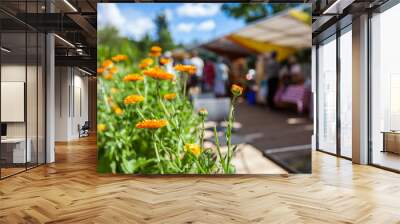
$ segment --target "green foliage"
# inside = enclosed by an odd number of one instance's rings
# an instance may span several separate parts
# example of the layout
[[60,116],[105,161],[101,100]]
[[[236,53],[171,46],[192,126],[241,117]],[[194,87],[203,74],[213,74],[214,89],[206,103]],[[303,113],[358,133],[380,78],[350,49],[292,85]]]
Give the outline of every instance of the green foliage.
[[175,46],[175,45],[169,30],[168,25],[167,19],[165,14],[158,14],[155,19],[156,29],[157,38],[156,41],[160,47],[167,51],[170,50],[172,50]]
[[299,6],[302,3],[281,3],[277,4],[271,3],[272,4],[252,3],[224,3],[221,8],[224,13],[229,16],[238,19],[244,19],[245,22],[248,23],[255,21],[259,19],[264,18],[293,7]]

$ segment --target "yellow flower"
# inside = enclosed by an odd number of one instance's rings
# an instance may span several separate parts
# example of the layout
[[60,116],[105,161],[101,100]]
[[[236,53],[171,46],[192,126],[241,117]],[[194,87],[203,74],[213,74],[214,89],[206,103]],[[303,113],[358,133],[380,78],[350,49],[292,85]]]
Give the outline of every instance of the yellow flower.
[[118,89],[113,87],[111,89],[111,93],[114,94],[118,92]]
[[239,86],[240,85],[233,84],[231,88],[231,91],[234,96],[240,96],[243,92],[243,87]]
[[103,67],[99,67],[98,69],[97,67],[97,73],[100,74],[104,73],[105,69]]
[[111,67],[109,71],[111,74],[114,74],[118,72],[118,68],[116,67]]
[[157,46],[152,46],[150,50],[150,54],[149,54],[150,56],[159,57],[161,55],[162,49],[161,47]]
[[106,125],[104,124],[98,124],[97,127],[97,131],[100,132],[104,132],[106,129]]
[[164,65],[169,63],[170,60],[167,58],[161,58],[160,60],[160,64]]
[[208,116],[208,112],[205,108],[201,108],[198,112],[200,116],[204,117]]
[[106,60],[102,63],[102,67],[105,68],[109,68],[113,66],[113,62],[110,60]]
[[103,76],[105,80],[106,79],[107,80],[111,80],[113,76],[113,74],[109,73]]
[[201,153],[201,149],[199,145],[195,144],[185,144],[184,150],[185,152],[189,152],[196,156],[196,157],[200,155]]
[[154,63],[153,59],[149,58],[146,58],[142,60],[139,65],[139,68],[142,69],[146,68],[150,66]]
[[136,124],[136,128],[143,129],[156,129],[164,127],[167,125],[168,125],[168,121],[163,119],[159,119],[161,120],[144,120]]
[[158,68],[154,68],[152,69],[146,70],[142,73],[145,75],[155,79],[164,80],[172,80],[175,76],[172,74],[166,72]]
[[188,74],[195,74],[196,72],[196,67],[193,65],[185,65],[179,64],[175,66],[174,67],[175,70],[180,72],[184,72]]
[[176,98],[176,93],[167,93],[169,94],[165,94],[164,97],[165,100],[172,100]]
[[120,115],[124,112],[123,111],[120,107],[116,106],[114,108],[114,113],[118,115]]
[[127,82],[130,81],[140,81],[144,79],[144,77],[140,75],[136,74],[130,74],[126,75],[123,79],[123,81]]
[[119,54],[117,56],[116,54],[113,58],[112,56],[112,60],[116,62],[123,61],[128,59],[128,56],[127,55]]
[[144,97],[140,95],[130,95],[126,97],[125,96],[124,103],[125,105],[134,104],[140,102],[142,102],[144,99]]

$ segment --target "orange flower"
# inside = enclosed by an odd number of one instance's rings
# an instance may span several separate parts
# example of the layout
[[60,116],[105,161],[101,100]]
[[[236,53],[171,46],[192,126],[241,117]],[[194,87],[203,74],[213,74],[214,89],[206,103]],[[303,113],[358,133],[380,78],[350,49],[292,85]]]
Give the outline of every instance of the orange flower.
[[111,74],[114,74],[118,72],[118,68],[116,67],[111,67],[109,71]]
[[164,97],[165,100],[172,100],[176,98],[176,93],[167,93],[169,94],[165,94]]
[[139,65],[139,68],[142,69],[146,68],[150,66],[154,63],[153,59],[149,58],[146,58],[142,60]]
[[168,64],[170,60],[167,58],[161,58],[160,60],[160,64],[163,65],[164,65]]
[[127,55],[119,54],[114,56],[113,55],[112,60],[116,62],[123,61],[128,59],[128,56]]
[[158,68],[154,68],[152,69],[146,70],[142,73],[145,75],[151,77],[155,79],[162,80],[172,80],[175,76],[172,74],[166,72]]
[[198,156],[201,154],[201,149],[199,145],[195,144],[185,144],[184,151],[187,152],[191,153],[197,157]]
[[149,54],[150,56],[159,57],[161,55],[162,49],[161,47],[157,46],[152,46],[150,50],[150,54]]
[[195,74],[196,72],[196,67],[193,65],[185,65],[179,64],[175,66],[174,67],[174,68],[176,71],[183,72],[190,74]]
[[239,86],[240,85],[233,84],[231,88],[231,91],[234,96],[240,96],[243,92],[243,87]]
[[103,67],[99,67],[98,69],[97,67],[97,73],[101,74],[104,73],[105,69]]
[[113,76],[111,73],[109,73],[103,76],[105,78],[103,79],[110,80],[111,80]]
[[134,104],[140,102],[142,102],[144,99],[144,97],[140,95],[130,95],[126,97],[125,96],[124,103],[125,105]]
[[136,128],[143,129],[156,129],[164,127],[167,125],[168,125],[168,121],[163,119],[159,119],[161,120],[144,120],[136,124]]
[[113,62],[110,60],[106,60],[102,63],[102,67],[105,68],[109,68],[113,66]]
[[144,79],[144,77],[140,75],[136,74],[130,74],[126,75],[123,79],[123,81],[127,82],[130,81],[140,81]]

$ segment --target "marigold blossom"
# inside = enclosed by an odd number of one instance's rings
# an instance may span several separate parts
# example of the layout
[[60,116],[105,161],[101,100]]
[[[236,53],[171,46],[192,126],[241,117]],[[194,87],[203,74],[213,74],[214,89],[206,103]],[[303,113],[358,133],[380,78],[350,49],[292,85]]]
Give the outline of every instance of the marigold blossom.
[[109,73],[114,74],[118,72],[118,68],[114,66],[115,67],[111,67],[109,70]]
[[196,157],[200,155],[201,153],[201,147],[199,145],[195,144],[185,144],[184,151],[187,152],[188,152],[196,156]]
[[152,69],[146,70],[142,73],[145,75],[155,79],[162,80],[172,80],[175,76],[172,74],[166,72],[158,68],[154,68]]
[[109,68],[113,66],[113,62],[112,61],[107,59],[108,60],[106,60],[102,63],[102,67],[105,68]]
[[100,68],[97,68],[97,73],[100,74],[104,73],[105,71],[106,70],[102,67],[98,67]]
[[125,105],[134,104],[140,102],[142,102],[144,99],[144,97],[140,95],[130,95],[126,97],[125,96],[124,103]]
[[204,117],[208,116],[208,112],[207,109],[203,108],[201,108],[198,112],[200,116]]
[[185,65],[179,64],[175,66],[174,65],[174,69],[179,72],[183,72],[189,74],[195,74],[196,72],[196,67],[193,65]]
[[153,59],[149,58],[146,58],[142,60],[139,65],[139,68],[142,69],[146,68],[150,66],[154,63]]
[[119,54],[114,56],[113,55],[112,60],[116,62],[123,61],[127,60],[128,58],[128,56],[127,55]]
[[165,65],[169,63],[171,61],[167,58],[161,58],[160,60],[160,64],[163,65]]
[[106,129],[106,125],[104,124],[98,124],[97,127],[97,131],[100,132],[104,132]]
[[165,94],[164,97],[165,100],[172,100],[176,98],[176,93],[167,93],[169,94]]
[[124,112],[123,111],[120,107],[116,106],[114,108],[114,113],[118,115],[120,115]]
[[107,80],[111,80],[113,76],[113,74],[109,73],[103,76],[105,80],[106,79]]
[[127,82],[132,81],[140,81],[144,79],[145,78],[141,75],[137,74],[130,74],[126,75],[123,79],[123,81]]
[[167,125],[168,125],[168,121],[163,119],[156,120],[154,119],[152,120],[144,120],[136,124],[136,128],[143,129],[156,129],[164,127]]
[[152,46],[150,50],[149,56],[150,54],[150,56],[159,57],[161,55],[162,49],[161,47],[157,46]]
[[231,91],[234,96],[238,96],[242,95],[243,91],[243,87],[239,86],[240,85],[233,84],[231,88]]

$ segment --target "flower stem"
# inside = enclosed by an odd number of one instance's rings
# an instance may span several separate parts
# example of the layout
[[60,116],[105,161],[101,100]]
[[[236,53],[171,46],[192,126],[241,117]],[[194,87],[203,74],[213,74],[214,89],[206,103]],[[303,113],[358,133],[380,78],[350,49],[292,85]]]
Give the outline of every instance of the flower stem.
[[160,158],[158,149],[157,144],[155,140],[156,138],[155,139],[155,134],[153,130],[152,132],[153,138],[154,142],[153,140],[154,149],[156,154],[158,166],[160,170],[161,174],[165,174],[164,173],[163,167],[162,167]]

